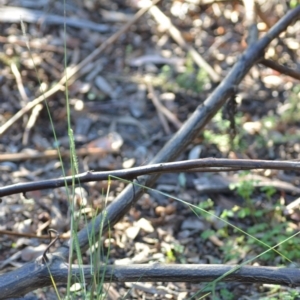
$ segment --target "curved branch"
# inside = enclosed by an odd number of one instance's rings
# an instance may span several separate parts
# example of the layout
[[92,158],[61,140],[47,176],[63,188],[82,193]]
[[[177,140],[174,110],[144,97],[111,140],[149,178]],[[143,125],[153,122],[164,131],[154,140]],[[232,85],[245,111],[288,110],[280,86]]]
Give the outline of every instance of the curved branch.
[[63,178],[53,179],[33,182],[13,184],[0,188],[0,197],[6,196],[18,193],[23,193],[36,190],[48,189],[61,187],[72,184],[74,179],[77,184],[89,182],[106,180],[111,179],[115,181],[116,177],[123,179],[132,180],[140,176],[152,174],[158,174],[180,172],[215,172],[257,169],[291,170],[300,171],[300,162],[296,161],[276,161],[258,160],[236,159],[226,159],[206,158],[204,159],[199,159],[176,162],[155,164],[128,169],[100,172],[87,172],[74,176],[70,176]]
[[[185,282],[194,283],[211,282],[219,278],[228,272],[232,272],[223,278],[221,281],[230,282],[278,284],[294,287],[300,286],[300,270],[296,268],[286,268],[264,267],[244,266],[240,267],[235,265],[217,265],[165,264],[138,264],[129,266],[117,265],[110,265],[102,266],[98,272],[99,278],[103,278],[104,282]],[[26,264],[21,268],[7,274],[0,276],[0,299],[6,299],[10,297],[18,297],[38,288],[46,287],[52,285],[52,281],[49,275],[50,273],[56,285],[57,284],[66,284],[68,277],[69,267],[61,257],[54,254],[49,256],[49,262],[45,264],[40,256],[36,261]],[[91,282],[96,271],[90,266],[84,266],[72,265],[72,283],[78,281],[82,272],[87,283]]]
[[279,64],[276,62],[269,59],[262,59],[259,63],[274,70],[278,71],[278,72],[289,76],[298,80],[300,80],[300,72],[296,70],[294,70]]

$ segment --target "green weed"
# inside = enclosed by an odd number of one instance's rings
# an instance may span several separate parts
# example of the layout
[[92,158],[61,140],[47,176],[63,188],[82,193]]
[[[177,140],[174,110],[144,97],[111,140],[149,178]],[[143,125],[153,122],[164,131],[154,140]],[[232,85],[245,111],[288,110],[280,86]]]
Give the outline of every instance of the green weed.
[[184,91],[190,91],[194,93],[200,93],[203,91],[205,84],[209,83],[209,78],[205,70],[196,68],[194,64],[193,60],[189,55],[186,60],[186,64],[183,72],[179,72],[175,71],[172,67],[168,65],[164,65],[161,69],[160,73],[157,75],[160,80],[162,89],[173,92]]

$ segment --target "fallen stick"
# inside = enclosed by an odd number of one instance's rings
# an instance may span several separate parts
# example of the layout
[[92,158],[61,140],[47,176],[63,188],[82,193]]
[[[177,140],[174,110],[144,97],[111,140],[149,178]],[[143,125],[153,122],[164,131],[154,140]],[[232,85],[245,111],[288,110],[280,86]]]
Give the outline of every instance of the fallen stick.
[[162,114],[179,130],[182,125],[182,124],[175,115],[166,108],[160,101],[160,100],[156,94],[156,93],[151,83],[149,82],[147,82],[148,91],[150,92],[151,96],[150,96],[153,103],[157,111],[157,112]]
[[[17,232],[6,230],[0,230],[0,235],[5,235],[21,237],[33,238],[40,239],[44,239],[49,240],[49,235],[40,235],[24,233]],[[70,234],[68,233],[63,233],[65,234],[60,234],[59,237],[61,239],[68,239],[70,238]]]
[[[59,159],[59,157],[58,150],[54,149],[49,149],[51,150],[46,150],[42,152],[40,152],[33,150],[28,152],[20,153],[8,153],[0,154],[0,162],[11,161],[18,161],[34,159],[55,159],[55,158]],[[106,150],[99,148],[81,148],[76,150],[76,155],[78,156],[95,155],[101,155],[109,153],[117,153],[117,151],[111,150]],[[62,157],[69,157],[70,155],[70,150],[60,150],[60,153]]]
[[35,10],[19,7],[11,7],[8,6],[0,8],[0,22],[5,23],[19,23],[21,18],[24,22],[33,23],[42,23],[60,25],[64,25],[72,27],[81,29],[82,28],[93,30],[98,32],[105,33],[112,30],[112,26],[104,24],[99,24],[92,22],[88,20],[66,17],[57,15],[49,14],[44,11]]
[[[53,52],[64,53],[64,49],[65,48],[52,45],[46,45],[39,41],[39,40],[35,40],[33,41],[29,41],[29,47],[31,48],[35,48],[39,50],[41,50]],[[24,47],[27,47],[27,42],[18,38],[14,36],[7,36],[9,37],[0,36],[0,43],[10,44],[17,45]]]
[[203,58],[192,46],[188,45],[182,36],[179,30],[174,26],[169,18],[156,6],[152,6],[149,10],[149,11],[158,24],[167,29],[169,33],[176,42],[183,48],[188,51],[196,64],[204,69],[210,77],[213,82],[220,82],[220,77],[215,71]]
[[259,61],[259,64],[261,64],[274,70],[278,71],[279,73],[287,75],[298,80],[300,80],[300,69],[299,71],[291,69],[276,62],[269,59],[263,59]]
[[[205,265],[201,264],[197,265],[187,264],[136,264],[134,265],[109,265],[101,266],[98,270],[93,266],[87,265],[83,266],[76,265],[72,265],[72,283],[78,282],[78,278],[84,277],[86,283],[91,282],[96,276],[106,282],[175,282],[204,283],[211,282],[219,278],[225,274],[230,273],[220,281],[226,282],[278,284],[294,287],[300,287],[300,270],[297,268],[283,268],[255,266],[222,265],[210,264]],[[18,297],[38,288],[46,287],[52,285],[54,281],[57,285],[67,282],[69,274],[69,267],[61,257],[53,255],[47,255],[48,262],[44,262],[41,257],[33,262],[31,262],[16,270],[0,276],[0,299],[7,299],[13,297]]]
[[[211,172],[234,171],[241,170],[262,169],[287,170],[300,171],[300,161],[276,161],[258,160],[236,159],[226,159],[206,158],[204,159],[199,159],[176,162],[162,163],[137,167],[129,169],[96,172],[90,171],[72,176],[61,178],[51,179],[32,182],[21,183],[0,187],[0,197],[6,196],[18,193],[23,193],[31,191],[62,187],[66,185],[71,185],[74,183],[82,183],[106,180],[115,180],[118,178],[132,180],[141,176],[152,174],[156,175],[165,173],[186,172]],[[88,154],[89,149],[82,148],[76,151],[82,150],[82,154]],[[51,150],[52,154],[57,154],[56,150]],[[68,151],[66,153],[62,152],[64,154],[70,155]],[[77,156],[81,153],[77,152]]]

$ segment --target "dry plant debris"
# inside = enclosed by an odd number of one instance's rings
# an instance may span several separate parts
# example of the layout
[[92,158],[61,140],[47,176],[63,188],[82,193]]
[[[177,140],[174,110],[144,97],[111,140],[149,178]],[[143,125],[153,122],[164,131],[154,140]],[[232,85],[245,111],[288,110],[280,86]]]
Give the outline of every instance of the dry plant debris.
[[[15,0],[5,2],[0,11],[0,135],[0,185],[4,187],[8,185],[62,177],[62,167],[55,150],[58,145],[61,150],[66,175],[71,175],[64,86],[64,43],[66,48],[69,100],[79,168],[80,173],[91,171],[109,171],[147,164],[224,78],[250,42],[255,42],[255,34],[249,38],[245,35],[254,23],[259,38],[291,9],[284,1],[252,1],[255,15],[248,15],[242,1],[162,1],[134,23],[133,19],[137,10],[144,5],[144,1],[69,1],[66,19],[63,14],[64,8],[60,2]],[[261,61],[251,69],[236,90],[234,99],[216,115],[206,128],[177,160],[213,157],[274,160],[300,160],[299,97],[300,21],[293,23],[278,39],[272,41]],[[253,245],[216,218],[209,218],[202,214],[198,217],[184,204],[150,189],[118,224],[103,237],[105,253],[109,250],[109,263],[118,265],[148,263],[221,263],[236,264],[255,256],[264,251],[257,245]],[[201,205],[246,231],[255,227],[260,217],[242,216],[248,197],[238,192],[238,183],[252,182],[251,209],[264,211],[266,219],[271,217],[279,238],[285,229],[292,233],[299,231],[300,212],[298,202],[300,176],[298,171],[281,171],[268,169],[253,171],[245,176],[234,170],[218,174],[207,172],[194,172],[163,174],[153,188],[194,204]],[[2,197],[0,217],[0,265],[3,272],[8,272],[42,253],[49,241],[46,237],[48,228],[54,228],[66,237],[70,235],[68,201],[64,187]],[[205,285],[192,283],[150,283],[134,282],[107,285],[109,299],[128,296],[132,299],[188,299]],[[74,199],[77,206],[81,206],[84,216],[79,216],[79,228],[85,225],[84,217],[90,218],[104,207],[105,200],[111,203],[124,188],[125,182],[111,182],[107,198],[108,181],[84,183]],[[292,289],[236,282],[217,285],[216,293],[220,299],[251,299],[284,295]],[[275,266],[288,265],[281,256],[257,259],[256,264]],[[35,299],[50,299],[54,297],[53,288],[35,291]],[[54,139],[43,97],[46,97],[58,139]],[[282,251],[300,253],[296,242]],[[266,227],[253,233],[259,238],[270,229]],[[118,35],[119,30],[132,21],[132,25]],[[299,260],[299,254],[293,253],[292,262]],[[273,246],[280,241],[270,238],[269,243]],[[271,182],[275,190],[269,197]],[[23,30],[18,14],[22,14]],[[66,37],[63,29],[66,22]]]

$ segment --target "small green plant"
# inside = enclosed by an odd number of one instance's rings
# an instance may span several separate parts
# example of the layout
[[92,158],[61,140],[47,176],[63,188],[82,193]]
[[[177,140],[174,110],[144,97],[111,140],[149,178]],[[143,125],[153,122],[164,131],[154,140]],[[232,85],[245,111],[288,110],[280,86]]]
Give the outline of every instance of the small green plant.
[[292,9],[298,6],[296,5],[299,5],[299,1],[297,0],[291,0],[290,3],[290,8],[292,8]]
[[[230,185],[230,189],[232,190],[236,190],[238,194],[246,200],[249,201],[255,189],[255,184],[258,183],[258,180],[253,180],[249,179],[251,180],[243,180],[237,183],[231,184]],[[242,177],[249,174],[249,172],[242,172],[240,175],[240,177]]]
[[201,69],[197,71],[195,67],[194,68],[194,63],[191,57],[189,56],[188,55],[186,62],[186,67],[184,72],[176,76],[175,80],[179,87],[180,87],[187,90],[191,90],[194,92],[199,93],[203,91],[204,86],[209,80],[208,76],[205,70]]
[[[240,218],[244,218],[248,216],[250,216],[255,217],[256,211],[255,213],[255,208],[251,200],[251,196],[252,196],[255,190],[255,186],[259,181],[257,180],[247,179],[245,180],[241,180],[240,182],[236,183],[230,184],[230,189],[232,190],[236,190],[238,194],[239,195],[245,199],[247,207],[245,207],[242,209],[238,209],[238,215]],[[240,175],[242,178],[250,173],[247,170],[246,172],[242,172]]]
[[[246,229],[250,236],[235,236],[240,231],[235,228],[233,229],[226,225],[218,230],[214,230],[210,228],[201,233],[201,237],[205,240],[215,235],[224,241],[224,245],[220,247],[223,251],[223,257],[224,261],[238,260],[245,256],[245,254],[251,252],[256,253],[265,249],[258,244],[256,239],[251,238],[254,236],[264,244],[269,245],[273,245],[290,237],[294,232],[288,224],[283,213],[283,209],[279,203],[275,203],[272,207],[255,209],[252,203],[251,199],[258,181],[245,178],[231,187],[236,190],[239,195],[245,199],[251,206],[242,207],[234,206],[231,210],[226,209],[221,212],[220,217],[223,221],[235,220],[239,223],[239,219],[244,219],[249,216],[255,218],[255,223]],[[293,238],[280,245],[277,249],[283,256],[287,257],[291,260],[299,260],[300,247]],[[210,214],[206,214],[203,210],[212,214],[217,214],[214,208],[213,200],[209,199],[201,202],[195,212],[209,222],[211,222],[213,218]],[[260,189],[270,203],[276,191],[273,186],[265,186]],[[277,254],[271,250],[259,258],[263,261],[267,262],[275,259]],[[249,172],[241,172],[241,179],[250,173]],[[266,217],[271,220],[266,223]]]
[[207,240],[207,239],[215,234],[215,231],[211,229],[207,229],[209,230],[206,230],[201,233],[201,237],[203,240]]
[[207,215],[202,211],[205,210],[207,211],[210,210],[214,207],[214,201],[213,203],[212,199],[209,198],[205,201],[203,201],[198,204],[198,208],[200,208],[196,210],[197,214]]
[[230,148],[230,142],[229,135],[221,133],[217,134],[210,130],[206,130],[204,133],[204,137],[205,141],[209,144],[213,144],[217,145],[218,149],[223,152],[228,152]]
[[272,196],[276,193],[276,189],[272,186],[264,186],[260,188],[261,192],[265,193],[266,196],[269,201],[270,201]]
[[220,289],[220,295],[221,299],[224,299],[231,300],[235,299],[235,297],[232,292],[228,291],[229,290],[225,288],[221,288],[223,289]]
[[180,73],[176,72],[172,67],[168,65],[164,65],[161,70],[158,76],[161,82],[161,87],[165,90],[176,92],[180,90],[191,91],[195,93],[199,93],[203,91],[205,84],[209,82],[209,78],[205,70],[203,69],[198,70],[194,65],[193,59],[189,55],[186,60],[186,63],[184,71]]
[[166,259],[167,263],[173,263],[177,261],[178,261],[181,263],[186,263],[186,259],[183,254],[184,252],[184,246],[178,243],[173,243],[175,244],[169,245],[166,247],[165,248]]
[[229,150],[233,150],[243,152],[248,148],[247,144],[244,139],[244,131],[241,125],[242,123],[242,113],[237,113],[234,118],[236,126],[240,130],[238,130],[236,135],[233,140],[230,136],[230,121],[222,118],[222,114],[220,110],[213,118],[211,122],[211,128],[205,130],[203,134],[205,142],[209,144],[215,144],[221,152],[228,152]]
[[[289,227],[287,222],[281,223],[274,222],[270,223],[263,223],[254,225],[250,228],[248,232],[253,235],[258,237],[267,244],[271,245],[279,241],[282,241],[293,234],[293,230]],[[300,257],[300,246],[295,240],[291,239],[278,247],[279,251],[286,256],[291,260],[298,260]],[[275,258],[274,253],[268,252],[260,259],[266,262],[271,261]],[[247,242],[249,245],[256,244],[249,240]]]
[[273,285],[270,287],[270,291],[266,293],[268,295],[260,297],[261,300],[276,300],[280,299],[289,300],[295,300],[299,299],[300,294],[299,291],[296,290],[291,288],[284,288],[283,290],[282,286],[278,285]]

